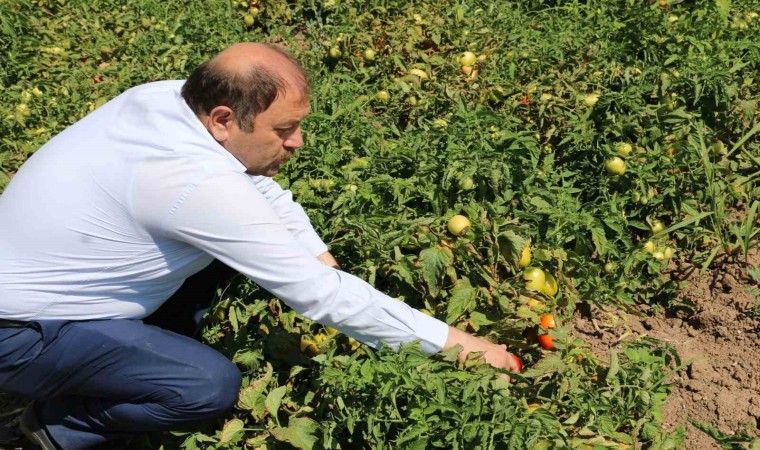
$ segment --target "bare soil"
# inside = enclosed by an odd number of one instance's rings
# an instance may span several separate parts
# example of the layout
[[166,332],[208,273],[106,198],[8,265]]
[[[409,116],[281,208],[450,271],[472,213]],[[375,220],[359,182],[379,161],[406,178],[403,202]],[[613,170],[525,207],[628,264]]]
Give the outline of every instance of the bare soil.
[[747,290],[758,285],[748,276],[747,269],[760,266],[760,251],[755,250],[749,253],[748,264],[741,262],[717,261],[704,273],[685,262],[671,263],[666,275],[675,280],[687,282],[673,303],[691,305],[692,311],[667,308],[639,306],[634,315],[618,310],[602,310],[593,307],[590,314],[574,318],[574,331],[589,344],[596,355],[605,360],[608,356],[611,342],[618,343],[627,339],[635,339],[644,335],[658,339],[674,348],[683,361],[694,361],[672,380],[673,391],[664,407],[665,429],[673,430],[680,425],[686,426],[687,437],[685,448],[691,450],[722,449],[712,438],[692,425],[689,420],[708,424],[729,435],[741,434],[760,437],[760,321],[752,310],[758,298]]

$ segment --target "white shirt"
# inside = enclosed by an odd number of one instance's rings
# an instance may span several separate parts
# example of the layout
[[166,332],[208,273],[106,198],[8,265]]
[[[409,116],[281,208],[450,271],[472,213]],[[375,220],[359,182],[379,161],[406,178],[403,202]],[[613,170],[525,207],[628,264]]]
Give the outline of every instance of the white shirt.
[[143,318],[153,312],[180,287],[184,280],[217,259],[244,274],[307,318],[335,327],[377,348],[383,341],[392,347],[418,339],[427,353],[441,350],[448,335],[447,325],[377,291],[357,277],[321,264],[315,257],[328,249],[313,229],[302,208],[270,178],[246,175],[244,166],[213,138],[179,95],[184,81],[164,81],[132,88],[57,135],[25,162],[0,198],[0,318],[23,320]]

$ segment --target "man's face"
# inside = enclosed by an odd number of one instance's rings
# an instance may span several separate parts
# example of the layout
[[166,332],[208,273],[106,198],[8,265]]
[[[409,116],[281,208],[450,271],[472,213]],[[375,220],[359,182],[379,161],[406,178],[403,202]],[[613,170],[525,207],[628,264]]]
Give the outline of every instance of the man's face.
[[304,99],[296,89],[287,89],[284,95],[279,95],[268,109],[258,114],[254,120],[253,131],[249,133],[241,130],[235,123],[230,130],[228,140],[224,145],[246,168],[247,174],[273,176],[278,172],[281,165],[286,163],[292,156],[295,150],[304,145],[300,123],[308,114],[310,110],[308,99]]

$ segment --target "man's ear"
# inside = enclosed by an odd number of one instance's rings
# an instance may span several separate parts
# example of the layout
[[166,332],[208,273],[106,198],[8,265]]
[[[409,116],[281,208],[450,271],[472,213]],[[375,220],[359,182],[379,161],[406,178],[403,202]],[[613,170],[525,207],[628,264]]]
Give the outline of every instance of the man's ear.
[[204,123],[207,129],[217,142],[223,142],[227,140],[232,127],[236,126],[235,117],[233,112],[230,107],[220,105],[212,109],[204,119]]

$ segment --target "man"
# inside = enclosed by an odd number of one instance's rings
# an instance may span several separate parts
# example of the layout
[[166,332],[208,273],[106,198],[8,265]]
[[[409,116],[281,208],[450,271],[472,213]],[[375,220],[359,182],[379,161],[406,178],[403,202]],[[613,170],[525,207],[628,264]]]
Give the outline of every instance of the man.
[[[493,344],[453,328],[371,288],[367,283],[342,271],[312,227],[302,208],[271,179],[303,144],[301,122],[309,112],[309,86],[304,72],[292,57],[273,46],[243,42],[230,47],[194,71],[187,81],[156,82],[130,89],[52,139],[25,162],[0,199],[0,390],[35,399],[21,417],[21,428],[30,440],[44,449],[112,448],[116,440],[147,431],[166,430],[220,416],[236,402],[241,377],[237,368],[225,357],[194,339],[166,330],[172,326],[154,318],[171,304],[174,310],[163,319],[183,310],[176,299],[183,282],[207,266],[228,276],[225,266],[248,277],[308,318],[336,328],[374,347],[419,341],[428,354],[462,344],[461,357],[476,350],[493,366],[517,370],[505,346]],[[185,310],[194,311],[202,302],[187,301]]]

